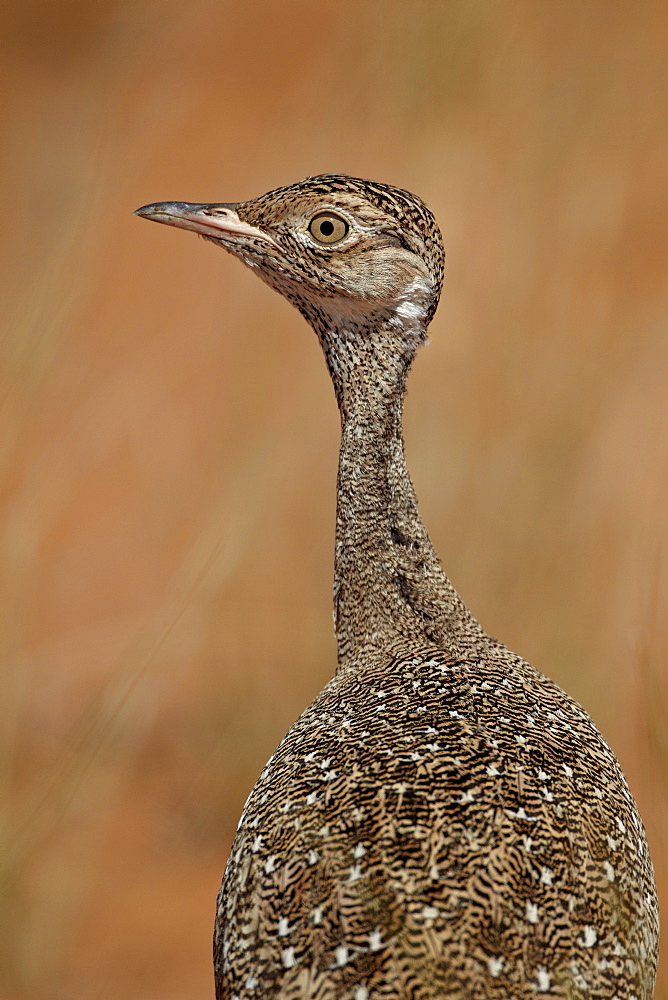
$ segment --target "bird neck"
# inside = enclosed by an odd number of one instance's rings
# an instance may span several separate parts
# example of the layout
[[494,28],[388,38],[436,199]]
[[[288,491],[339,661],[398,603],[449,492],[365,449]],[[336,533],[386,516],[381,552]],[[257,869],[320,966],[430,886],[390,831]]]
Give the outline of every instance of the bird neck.
[[340,668],[368,661],[373,648],[384,653],[403,639],[420,640],[454,652],[480,638],[482,632],[446,576],[419,515],[414,489],[406,466],[402,430],[403,403],[406,380],[417,345],[408,346],[403,354],[386,346],[398,340],[395,320],[390,329],[328,330],[321,338],[340,409],[342,428],[338,475],[334,595],[334,615]]

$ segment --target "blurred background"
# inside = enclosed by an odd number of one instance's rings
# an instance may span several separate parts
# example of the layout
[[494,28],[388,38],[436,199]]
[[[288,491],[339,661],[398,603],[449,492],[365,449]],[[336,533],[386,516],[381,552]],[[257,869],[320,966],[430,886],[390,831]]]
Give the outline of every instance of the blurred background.
[[[587,707],[622,762],[646,824],[661,891],[668,880],[668,398],[668,8],[659,3],[340,0],[336,3],[207,0],[9,0],[0,8],[2,335],[0,362],[0,994],[4,1000],[115,998],[190,1000],[213,996],[210,951],[215,896],[243,800],[277,741],[334,670],[331,593],[338,414],[316,340],[299,316],[240,265],[202,240],[132,218],[135,207],[155,200],[236,201],[317,172],[346,172],[408,187],[428,201],[442,225],[448,256],[443,300],[412,376],[407,407],[407,452],[425,520],[452,580],[485,627],[561,683]],[[656,996],[668,998],[665,970]]]

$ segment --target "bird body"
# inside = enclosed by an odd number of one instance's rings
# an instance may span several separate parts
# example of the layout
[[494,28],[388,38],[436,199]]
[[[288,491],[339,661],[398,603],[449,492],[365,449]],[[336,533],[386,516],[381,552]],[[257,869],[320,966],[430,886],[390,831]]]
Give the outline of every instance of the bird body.
[[586,712],[558,686],[481,629],[445,575],[419,515],[403,449],[402,410],[407,374],[438,302],[443,274],[443,244],[433,216],[420,200],[401,189],[338,175],[323,175],[237,205],[165,203],[140,208],[138,215],[196,231],[232,252],[301,311],[320,339],[336,393],[342,428],[337,489],[334,613],[338,655],[337,673],[290,730],[265,767],[244,808],[219,896],[213,942],[217,1000],[518,1000],[557,997],[591,1000],[649,1000],[654,990],[659,916],[652,867],[638,810],[614,755]]

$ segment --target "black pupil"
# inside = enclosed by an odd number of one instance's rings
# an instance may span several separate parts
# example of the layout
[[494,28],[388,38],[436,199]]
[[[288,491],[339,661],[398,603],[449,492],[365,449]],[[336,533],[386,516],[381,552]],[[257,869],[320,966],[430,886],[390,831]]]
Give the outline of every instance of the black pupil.
[[320,223],[320,231],[323,236],[331,236],[334,232],[334,225],[330,220],[325,220]]

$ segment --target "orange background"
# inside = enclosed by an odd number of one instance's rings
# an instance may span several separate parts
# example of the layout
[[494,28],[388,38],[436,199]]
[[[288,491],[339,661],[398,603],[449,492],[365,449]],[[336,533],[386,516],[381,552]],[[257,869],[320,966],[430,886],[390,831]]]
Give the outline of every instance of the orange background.
[[[289,2],[210,0],[16,0],[0,10],[2,335],[0,358],[0,995],[11,1000],[102,998],[186,1000],[213,996],[210,945],[215,896],[241,805],[272,747],[334,670],[330,604],[338,416],[316,340],[299,316],[239,264],[203,241],[132,218],[133,208],[155,200],[236,201],[310,174],[340,171],[394,183],[418,192],[438,214],[448,254],[443,300],[410,382],[406,448],[426,522],[450,576],[484,626],[561,683],[590,710],[622,762],[644,816],[661,891],[668,877],[667,555],[668,501],[668,7],[652,2],[497,0]],[[656,995],[668,998],[667,975]]]

